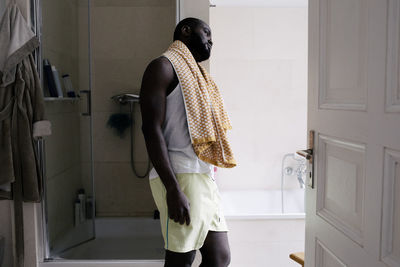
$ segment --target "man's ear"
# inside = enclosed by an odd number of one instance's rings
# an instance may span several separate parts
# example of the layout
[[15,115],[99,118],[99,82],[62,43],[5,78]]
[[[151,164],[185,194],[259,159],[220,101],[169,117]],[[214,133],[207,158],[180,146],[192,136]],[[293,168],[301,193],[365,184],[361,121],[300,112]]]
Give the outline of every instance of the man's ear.
[[191,35],[192,30],[190,26],[186,25],[185,25],[181,28],[181,32],[183,36],[188,37]]

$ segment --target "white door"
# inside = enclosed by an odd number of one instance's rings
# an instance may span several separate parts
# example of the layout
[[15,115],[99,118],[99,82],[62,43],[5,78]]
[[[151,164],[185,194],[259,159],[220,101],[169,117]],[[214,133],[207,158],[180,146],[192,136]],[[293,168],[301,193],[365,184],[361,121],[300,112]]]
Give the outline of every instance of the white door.
[[400,0],[309,0],[309,65],[308,130],[315,130],[314,153],[314,166],[315,188],[306,188],[306,234],[305,267],[363,267],[400,267],[400,82],[399,77],[400,67]]

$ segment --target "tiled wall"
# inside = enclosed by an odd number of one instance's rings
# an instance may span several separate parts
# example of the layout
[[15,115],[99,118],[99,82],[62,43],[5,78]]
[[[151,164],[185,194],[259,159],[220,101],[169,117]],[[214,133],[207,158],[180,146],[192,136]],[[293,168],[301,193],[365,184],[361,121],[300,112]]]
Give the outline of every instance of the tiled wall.
[[76,196],[77,190],[82,187],[80,165],[80,156],[79,145],[80,141],[79,132],[79,104],[77,101],[73,102],[46,102],[46,113],[48,118],[52,124],[52,135],[46,139],[46,169],[47,198],[50,239],[51,243],[74,226],[74,203]]
[[[229,134],[232,147],[239,165],[232,169],[220,169],[217,173],[217,179],[222,190],[271,189],[280,189],[280,184],[282,159],[285,153],[293,153],[297,150],[306,149],[307,83],[307,8],[218,7],[210,8],[210,22],[214,43],[210,64],[211,72],[223,94],[226,105],[234,128]],[[295,176],[291,176],[291,186],[299,186]]]
[[[88,146],[90,138],[90,122],[88,118],[80,115],[88,107],[84,96],[80,99],[59,101],[45,101],[46,115],[52,124],[52,135],[46,138],[46,158],[47,198],[50,242],[51,246],[60,237],[74,227],[74,203],[79,188],[84,188],[89,195],[91,190],[90,177],[90,146]],[[69,74],[76,90],[88,89],[87,54],[87,39],[81,37],[85,37],[79,33],[88,24],[79,25],[85,15],[87,21],[87,15],[84,11],[84,0],[41,0],[43,21],[42,44],[43,58],[49,59],[52,65],[55,65],[60,75]]]
[[[153,59],[161,55],[168,47],[171,42],[175,23],[175,0],[92,0],[92,43],[93,67],[93,131],[94,171],[96,194],[97,216],[146,216],[151,214],[155,208],[148,182],[148,178],[140,179],[133,174],[130,164],[130,142],[129,127],[124,138],[118,137],[107,125],[107,121],[113,113],[129,113],[129,106],[121,106],[109,99],[114,95],[126,92],[138,94],[143,73],[148,63]],[[147,155],[144,140],[140,129],[141,125],[139,106],[136,104],[134,108],[135,133],[134,137],[135,163],[140,174],[146,170]]]
[[43,21],[42,34],[42,40],[43,58],[49,59],[52,65],[56,67],[60,75],[65,74],[69,74],[74,85],[77,86],[79,77],[78,74],[78,6],[78,0],[71,0],[67,1],[63,0],[42,0],[42,17]]

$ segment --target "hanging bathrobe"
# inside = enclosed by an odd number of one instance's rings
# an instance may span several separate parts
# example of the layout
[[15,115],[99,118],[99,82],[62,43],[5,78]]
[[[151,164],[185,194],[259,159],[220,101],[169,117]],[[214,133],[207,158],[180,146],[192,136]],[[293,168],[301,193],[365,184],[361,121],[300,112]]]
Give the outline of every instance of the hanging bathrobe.
[[12,196],[7,189],[9,183],[14,183],[13,187],[20,185],[17,191],[21,191],[21,198],[25,201],[39,202],[41,198],[41,178],[36,158],[34,146],[34,137],[49,134],[50,123],[44,120],[44,109],[43,94],[32,53],[39,45],[39,41],[27,24],[16,4],[10,4],[7,9],[0,24],[0,163],[0,198],[11,198]]
[[50,123],[44,120],[44,108],[43,95],[34,60],[32,54],[39,45],[39,41],[30,28],[15,3],[9,5],[0,23],[0,199],[14,199],[14,215],[17,265],[23,267],[24,261],[23,210],[22,201],[37,202],[41,201],[42,181],[35,151],[35,137],[50,135]]

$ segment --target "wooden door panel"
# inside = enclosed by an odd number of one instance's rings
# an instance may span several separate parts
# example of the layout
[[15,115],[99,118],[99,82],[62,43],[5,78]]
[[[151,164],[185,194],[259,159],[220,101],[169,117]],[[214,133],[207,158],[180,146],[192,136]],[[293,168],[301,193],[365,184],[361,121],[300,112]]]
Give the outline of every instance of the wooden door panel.
[[317,188],[318,192],[317,199],[317,214],[326,221],[331,224],[351,239],[361,245],[363,244],[364,224],[364,204],[365,182],[365,146],[362,144],[354,143],[322,135],[318,136],[318,148],[317,152],[318,156],[318,183]]
[[391,267],[396,267],[400,266],[400,151],[397,151],[389,149],[385,149],[384,162],[384,177],[383,212],[382,232],[381,255],[383,261]]
[[395,192],[399,192],[400,162],[400,131],[400,0],[309,0],[309,61],[308,130],[315,130],[314,165],[315,189],[308,188],[306,192],[306,241],[305,266],[310,267],[330,266],[367,267],[400,267],[400,201]]
[[367,67],[366,63],[367,47],[367,9],[365,0],[320,0],[320,12],[321,16],[320,25],[320,80],[319,104],[320,108],[360,110],[366,110],[366,87]]
[[316,266],[325,267],[346,267],[348,266],[341,261],[338,257],[323,244],[317,238],[316,240],[316,258],[317,256],[316,262]]
[[386,112],[400,112],[400,66],[400,0],[389,0],[388,11],[388,38],[387,61],[387,65],[386,98]]

